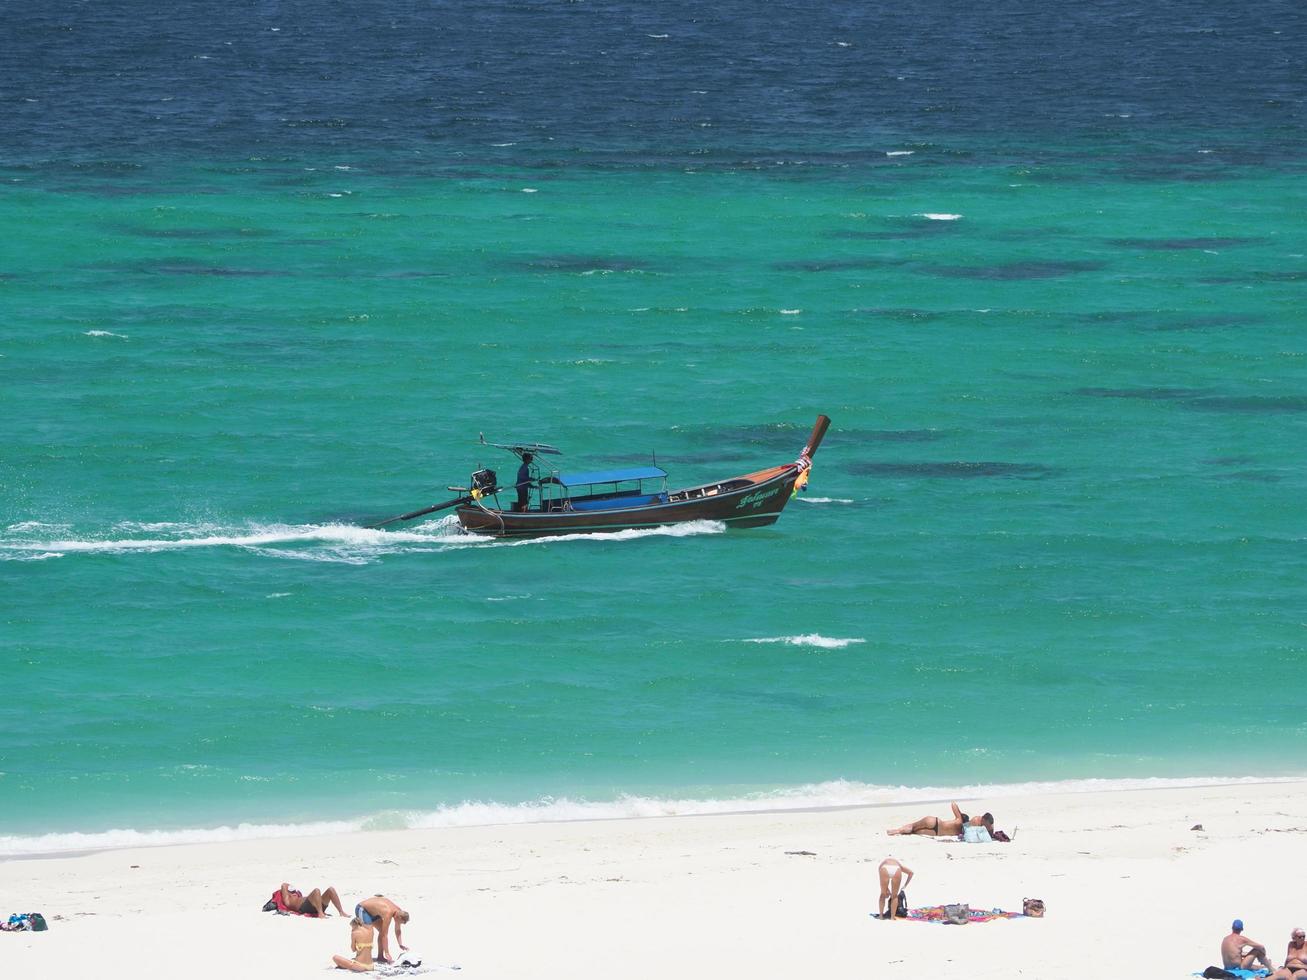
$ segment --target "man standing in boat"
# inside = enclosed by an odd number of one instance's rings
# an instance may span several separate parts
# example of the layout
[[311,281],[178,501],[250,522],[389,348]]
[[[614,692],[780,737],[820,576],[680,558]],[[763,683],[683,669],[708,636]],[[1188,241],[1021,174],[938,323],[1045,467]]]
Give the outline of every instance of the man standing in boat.
[[533,461],[533,454],[529,452],[523,452],[521,456],[522,463],[518,470],[516,479],[517,499],[514,510],[518,512],[526,512],[529,508],[529,491],[533,482],[530,465]]

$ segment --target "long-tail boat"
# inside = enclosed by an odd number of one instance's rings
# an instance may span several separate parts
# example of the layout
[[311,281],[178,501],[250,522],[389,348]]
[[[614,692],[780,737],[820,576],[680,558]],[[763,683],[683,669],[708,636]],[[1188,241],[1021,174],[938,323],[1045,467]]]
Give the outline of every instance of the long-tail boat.
[[666,472],[655,465],[589,472],[573,472],[542,466],[534,461],[541,456],[562,456],[557,448],[544,444],[486,444],[512,453],[529,466],[532,478],[525,509],[519,509],[514,501],[505,507],[499,493],[517,494],[512,486],[500,486],[495,471],[487,468],[472,473],[469,487],[449,487],[462,496],[378,523],[374,528],[454,507],[461,526],[470,533],[498,537],[520,537],[607,532],[658,527],[693,521],[717,521],[736,529],[774,524],[793,495],[807,485],[814,456],[830,424],[828,416],[819,415],[805,446],[795,461],[723,480],[669,491]]

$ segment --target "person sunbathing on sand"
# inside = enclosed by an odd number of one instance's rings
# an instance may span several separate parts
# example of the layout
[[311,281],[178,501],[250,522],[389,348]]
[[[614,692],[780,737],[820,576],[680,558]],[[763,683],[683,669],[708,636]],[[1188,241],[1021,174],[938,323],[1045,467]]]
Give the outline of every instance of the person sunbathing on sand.
[[323,917],[328,914],[326,910],[329,905],[333,905],[340,916],[345,915],[338,894],[334,888],[329,885],[325,891],[315,888],[307,895],[290,887],[287,882],[282,882],[279,893],[273,898],[283,910],[311,917]]
[[409,923],[409,913],[399,907],[396,903],[381,895],[377,895],[362,901],[356,906],[355,915],[363,924],[375,927],[379,937],[378,960],[384,963],[392,962],[389,948],[388,931],[393,921],[396,941],[402,951],[409,948],[403,944],[401,925]]
[[1268,970],[1274,969],[1267,955],[1266,946],[1242,934],[1244,926],[1242,920],[1236,918],[1232,924],[1232,932],[1221,941],[1222,964],[1227,969],[1254,969],[1254,963],[1258,961]]
[[370,925],[366,925],[356,916],[350,920],[351,932],[351,945],[355,954],[352,959],[338,954],[332,957],[336,968],[356,972],[368,972],[376,969],[372,954],[373,930]]
[[963,827],[968,824],[987,827],[992,834],[993,822],[992,814],[987,813],[980,817],[972,818],[960,810],[955,801],[951,805],[953,819],[926,816],[902,827],[888,830],[888,835],[918,835],[944,837],[949,836],[960,836],[963,832]]
[[1307,977],[1307,936],[1302,927],[1293,929],[1289,943],[1286,950],[1285,963],[1280,969],[1273,972],[1266,980],[1302,980]]
[[912,870],[893,857],[883,860],[878,868],[880,887],[877,918],[893,920],[898,914],[902,889],[912,880],[913,874]]

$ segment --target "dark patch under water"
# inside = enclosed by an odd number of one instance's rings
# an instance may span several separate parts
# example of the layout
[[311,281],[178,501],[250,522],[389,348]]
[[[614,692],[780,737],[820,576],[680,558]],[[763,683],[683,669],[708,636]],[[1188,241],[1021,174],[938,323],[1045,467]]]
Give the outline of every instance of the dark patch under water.
[[152,239],[205,240],[220,241],[224,240],[261,238],[270,236],[274,233],[266,229],[247,228],[148,228],[119,224],[111,227],[116,232]]
[[1099,398],[1113,398],[1179,402],[1189,408],[1208,411],[1253,414],[1274,414],[1307,412],[1307,396],[1293,395],[1257,395],[1229,396],[1215,395],[1203,390],[1183,388],[1142,387],[1138,388],[1081,388],[1073,390],[1073,394]]
[[1221,475],[1218,479],[1258,483],[1277,483],[1282,481],[1283,477],[1278,474],[1266,471],[1239,471]]
[[139,271],[168,276],[193,276],[227,278],[257,278],[291,276],[295,274],[288,270],[259,269],[222,266],[215,266],[172,261],[174,262],[143,263],[138,266]]
[[512,267],[530,271],[542,271],[572,273],[581,273],[593,271],[615,271],[619,272],[647,270],[653,265],[645,260],[611,257],[563,255],[556,255],[520,260],[508,264]]
[[1099,398],[1132,399],[1162,401],[1172,401],[1189,400],[1205,395],[1203,391],[1195,389],[1162,387],[1114,388],[1085,387],[1076,389],[1072,393],[1078,395]]
[[998,264],[986,266],[923,266],[922,271],[939,277],[985,280],[1012,281],[1056,278],[1086,272],[1097,271],[1106,267],[1106,263],[1093,261],[1033,261]]
[[1245,245],[1265,244],[1266,239],[1251,237],[1213,237],[1209,238],[1181,238],[1159,239],[1135,238],[1108,239],[1107,243],[1117,247],[1159,251],[1170,251],[1215,249]]

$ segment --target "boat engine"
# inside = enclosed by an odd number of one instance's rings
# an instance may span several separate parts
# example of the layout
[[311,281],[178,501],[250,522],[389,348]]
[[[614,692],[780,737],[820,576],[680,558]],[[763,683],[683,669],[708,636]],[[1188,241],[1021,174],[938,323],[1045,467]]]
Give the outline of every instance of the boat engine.
[[471,490],[483,493],[490,493],[497,489],[497,475],[493,469],[484,468],[474,472],[471,476]]

